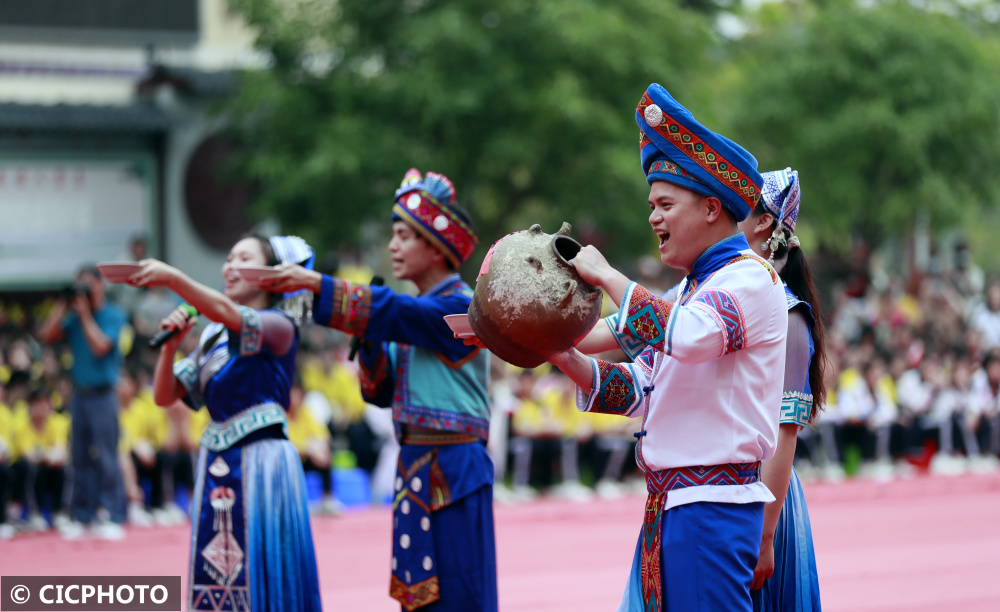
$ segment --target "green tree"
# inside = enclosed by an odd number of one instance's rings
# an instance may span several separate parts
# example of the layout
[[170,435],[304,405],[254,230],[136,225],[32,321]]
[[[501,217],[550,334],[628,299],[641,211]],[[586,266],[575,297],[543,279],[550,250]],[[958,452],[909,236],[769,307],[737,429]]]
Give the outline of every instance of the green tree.
[[332,7],[329,2],[285,2],[278,0],[231,0],[260,32],[259,46],[273,57],[272,69],[245,73],[241,90],[226,106],[245,148],[240,169],[261,186],[257,212],[277,216],[287,230],[300,233],[325,248],[356,240],[365,219],[388,219],[392,194],[409,166],[446,173],[455,183],[460,200],[472,213],[484,248],[507,232],[538,222],[553,232],[563,220],[597,227],[611,253],[635,253],[651,242],[644,220],[647,189],[639,166],[634,107],[649,82],[661,82],[689,104],[696,95],[686,80],[703,68],[713,44],[707,17],[669,0],[342,0]]
[[904,2],[890,2],[865,9],[844,1],[822,11],[801,3],[788,3],[783,18],[774,18],[781,7],[770,9],[759,32],[738,44],[743,85],[730,117],[736,136],[744,138],[765,169],[793,166],[799,170],[803,185],[803,213],[820,240],[832,245],[856,231],[875,245],[885,236],[904,234],[920,210],[926,211],[934,227],[957,223],[965,216],[998,204],[1000,193],[1000,97],[1000,64],[995,43],[961,20],[942,14],[919,10]]

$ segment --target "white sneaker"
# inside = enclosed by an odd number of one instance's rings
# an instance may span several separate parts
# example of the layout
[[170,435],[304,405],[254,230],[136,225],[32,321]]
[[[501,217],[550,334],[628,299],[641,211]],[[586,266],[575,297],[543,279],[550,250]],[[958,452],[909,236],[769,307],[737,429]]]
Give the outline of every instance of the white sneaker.
[[578,482],[579,481],[565,481],[551,488],[551,494],[555,497],[577,501],[590,501],[594,496],[594,491]]
[[72,522],[69,517],[65,512],[61,512],[53,515],[53,526],[57,529],[61,529],[65,526]]
[[991,455],[980,454],[969,458],[968,463],[969,470],[974,473],[981,474],[991,473],[997,470],[1000,465],[1000,461],[995,457]]
[[894,470],[896,477],[903,479],[911,479],[917,476],[917,469],[905,459],[901,459],[894,463]]
[[140,502],[133,502],[129,504],[127,515],[128,524],[143,528],[154,526],[154,516],[147,512]]
[[33,513],[28,519],[27,526],[30,531],[39,532],[43,532],[49,530],[49,525],[43,516],[37,513]]
[[77,521],[71,521],[59,529],[60,534],[63,539],[70,540],[79,540],[86,536],[88,532],[87,526]]
[[493,499],[496,503],[503,504],[509,504],[516,501],[516,496],[512,489],[502,484],[495,484],[493,488]]
[[955,476],[963,474],[966,470],[965,461],[961,458],[943,453],[937,453],[933,458],[930,464],[930,470],[932,474],[948,476]]
[[188,514],[179,506],[175,503],[171,502],[165,505],[163,511],[169,521],[169,524],[174,525],[184,524],[184,523],[188,522],[189,518]]
[[609,479],[602,479],[595,484],[595,491],[597,496],[603,499],[618,499],[624,497],[626,493],[624,485]]
[[2,523],[4,524],[0,524],[0,540],[10,540],[16,535],[17,531],[13,526],[6,523]]
[[343,513],[344,507],[340,501],[331,496],[332,497],[325,497],[319,505],[319,510],[320,514],[331,515],[338,515]]
[[512,497],[511,501],[515,502],[524,502],[533,500],[538,497],[537,491],[528,485],[518,485],[511,488]]
[[821,469],[821,479],[830,483],[840,483],[846,478],[846,474],[843,468],[839,463],[829,462]]
[[125,539],[125,529],[119,524],[112,522],[106,522],[100,524],[93,528],[94,533],[98,538],[111,541],[119,541]]

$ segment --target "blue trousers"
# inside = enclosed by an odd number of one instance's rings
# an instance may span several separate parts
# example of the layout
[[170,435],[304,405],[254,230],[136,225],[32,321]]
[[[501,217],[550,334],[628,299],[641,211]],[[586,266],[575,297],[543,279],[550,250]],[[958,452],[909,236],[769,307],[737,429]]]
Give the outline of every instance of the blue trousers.
[[113,522],[121,524],[126,521],[126,502],[123,479],[118,459],[119,425],[117,396],[114,389],[110,387],[107,391],[96,393],[74,393],[71,409],[72,420],[71,425],[72,490],[71,509],[73,519],[85,524],[93,522],[99,505],[108,511]]
[[[663,592],[663,612],[752,612],[750,589],[763,530],[764,503],[735,504],[699,502],[678,506],[664,511],[662,522],[662,544],[661,581]],[[641,543],[640,539],[619,612],[644,612],[641,585]]]
[[420,608],[417,612],[496,612],[498,608],[495,540],[492,501],[492,486],[483,486],[474,493],[431,514],[436,559],[441,599]]

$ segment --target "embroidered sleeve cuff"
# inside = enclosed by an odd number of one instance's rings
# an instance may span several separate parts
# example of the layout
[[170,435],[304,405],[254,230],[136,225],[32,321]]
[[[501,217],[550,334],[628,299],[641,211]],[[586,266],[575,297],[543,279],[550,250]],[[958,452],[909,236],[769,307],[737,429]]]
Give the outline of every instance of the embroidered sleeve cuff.
[[321,290],[313,309],[313,317],[315,322],[328,327],[340,330],[355,336],[363,336],[371,317],[373,292],[369,285],[356,285],[343,279],[322,275]]
[[626,317],[622,317],[622,313],[627,313],[634,289],[638,286],[636,282],[629,282],[624,293],[620,304],[619,305],[619,312],[613,315],[617,317],[615,321],[616,327],[612,329],[619,335],[625,334]]
[[624,353],[629,361],[633,361],[639,356],[646,347],[644,343],[618,331],[620,316],[616,313],[604,319],[617,343],[619,347]]
[[787,391],[783,394],[779,419],[779,424],[794,424],[804,427],[808,425],[812,410],[813,402],[812,395],[799,392],[789,392]]
[[594,370],[592,388],[586,411],[592,412],[625,416],[631,416],[641,402],[641,395],[638,390],[634,373],[628,364],[616,364],[604,361],[592,360]]
[[243,306],[239,307],[241,318],[241,328],[239,346],[239,355],[242,357],[257,354],[261,351],[263,344],[263,328],[259,313],[251,308]]
[[184,388],[186,392],[186,396],[182,399],[188,406],[194,410],[198,410],[204,405],[204,401],[201,391],[199,375],[198,369],[193,359],[189,358],[185,358],[175,363],[173,367],[174,375]]
[[663,350],[666,338],[665,330],[674,304],[652,295],[643,287],[632,282],[628,287],[623,298],[620,313],[619,329],[621,333],[652,347]]

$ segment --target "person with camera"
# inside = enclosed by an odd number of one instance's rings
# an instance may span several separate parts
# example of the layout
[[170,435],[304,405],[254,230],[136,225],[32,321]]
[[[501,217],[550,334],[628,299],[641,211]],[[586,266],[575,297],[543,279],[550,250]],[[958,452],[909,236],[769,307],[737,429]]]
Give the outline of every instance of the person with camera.
[[73,357],[71,376],[75,385],[70,405],[72,481],[71,516],[73,520],[60,531],[68,539],[80,538],[96,521],[98,506],[103,507],[110,515],[110,521],[92,527],[92,533],[107,540],[124,538],[125,506],[124,485],[118,462],[117,448],[119,437],[118,406],[115,388],[121,363],[121,355],[118,348],[119,335],[126,321],[125,313],[106,299],[105,286],[96,268],[89,266],[80,269],[76,277],[76,282],[69,294],[58,299],[38,332],[44,343],[67,342]]

